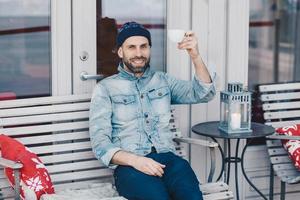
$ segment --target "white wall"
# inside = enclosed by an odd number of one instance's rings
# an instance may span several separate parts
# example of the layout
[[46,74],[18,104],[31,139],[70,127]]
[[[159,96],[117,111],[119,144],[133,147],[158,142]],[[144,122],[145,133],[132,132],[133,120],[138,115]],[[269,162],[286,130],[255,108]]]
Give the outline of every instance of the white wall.
[[[247,85],[248,73],[248,36],[249,14],[249,2],[237,0],[169,0],[168,3],[169,12],[167,17],[168,21],[168,25],[171,29],[175,26],[195,31],[199,40],[199,48],[203,59],[207,66],[215,69],[218,75],[216,81],[217,96],[209,103],[189,106],[179,106],[180,117],[178,118],[180,129],[187,135],[197,138],[202,138],[199,136],[189,132],[191,126],[201,122],[219,120],[219,92],[224,89],[226,84],[231,81],[239,81]],[[179,78],[187,80],[191,79],[193,72],[193,68],[189,59],[186,54],[177,50],[174,44],[168,44],[167,63],[168,63],[167,72]],[[208,162],[209,156],[207,149],[193,146],[191,149],[191,160],[192,166],[202,182],[207,177],[209,166]],[[243,181],[240,185],[241,196],[243,189]],[[233,176],[230,184],[234,190],[233,180]],[[223,144],[222,140],[218,141]]]

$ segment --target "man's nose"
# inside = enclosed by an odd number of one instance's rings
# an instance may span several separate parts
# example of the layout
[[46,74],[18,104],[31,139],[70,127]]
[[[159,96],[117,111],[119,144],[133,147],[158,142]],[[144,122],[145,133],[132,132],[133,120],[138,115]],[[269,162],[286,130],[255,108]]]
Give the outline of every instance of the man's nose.
[[142,55],[142,51],[141,48],[136,48],[136,56],[140,57]]

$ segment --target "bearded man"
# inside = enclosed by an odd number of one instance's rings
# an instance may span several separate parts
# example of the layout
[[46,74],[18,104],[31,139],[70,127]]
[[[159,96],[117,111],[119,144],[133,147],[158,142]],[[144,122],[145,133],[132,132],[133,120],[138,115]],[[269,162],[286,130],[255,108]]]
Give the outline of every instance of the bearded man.
[[114,168],[115,183],[119,194],[130,200],[185,200],[202,200],[202,194],[199,188],[199,182],[188,162],[175,154],[175,148],[172,140],[173,135],[169,128],[169,122],[171,115],[170,108],[171,104],[189,104],[209,101],[216,94],[214,85],[215,73],[210,74],[199,53],[197,39],[194,33],[189,31],[178,45],[179,49],[186,50],[192,60],[195,70],[195,74],[192,81],[179,80],[163,72],[156,72],[150,69],[151,39],[150,32],[141,25],[135,22],[127,22],[121,28],[117,36],[118,55],[121,59],[118,69],[119,73],[103,80],[96,85],[92,96],[90,112],[90,134],[93,150],[97,158],[109,167]]

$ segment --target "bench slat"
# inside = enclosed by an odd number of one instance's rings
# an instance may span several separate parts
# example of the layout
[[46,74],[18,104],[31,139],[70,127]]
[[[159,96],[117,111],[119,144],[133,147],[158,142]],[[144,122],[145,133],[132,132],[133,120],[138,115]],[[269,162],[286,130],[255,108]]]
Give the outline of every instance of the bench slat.
[[37,154],[54,153],[67,151],[71,151],[82,150],[91,149],[91,145],[90,141],[88,141],[86,142],[69,143],[61,144],[57,144],[41,146],[34,147],[30,147],[30,150],[35,153]]
[[289,157],[287,156],[289,155],[284,155],[280,156],[270,157],[270,159],[271,163],[275,165],[276,164],[287,163],[291,163],[291,161]]
[[264,124],[272,126],[275,128],[283,127],[296,124],[300,123],[300,120],[288,120],[290,121],[285,121],[271,122],[267,122]]
[[297,101],[293,102],[287,102],[273,103],[269,103],[263,104],[263,110],[266,111],[278,110],[287,109],[293,109],[300,108],[300,101]]
[[14,125],[14,126],[18,125],[31,124],[36,123],[34,124],[42,123],[53,122],[64,121],[81,119],[88,118],[89,116],[89,111],[82,111],[80,112],[61,113],[49,114],[45,114],[29,116],[21,117],[16,117],[2,118],[0,121],[0,127],[3,126],[10,126]]
[[[69,181],[73,181],[91,179],[98,179],[102,177],[111,177],[112,175],[112,170],[107,168],[103,168],[101,169],[97,169],[85,171],[78,171],[66,173],[56,174],[51,174],[51,179],[54,184],[59,184],[59,182]],[[0,188],[6,188],[9,190],[8,188],[10,187],[7,180],[5,179],[0,179]]]
[[1,191],[0,199],[4,198],[6,200],[10,200],[8,199],[14,200],[14,198],[13,198],[15,194],[13,189],[10,187],[9,188],[5,188],[2,190]]
[[39,157],[44,164],[54,163],[63,162],[74,161],[86,159],[90,159],[95,158],[94,153],[91,151],[85,151],[83,152],[62,153],[58,154],[43,156],[39,156]]
[[1,176],[0,181],[0,185],[1,191],[3,187],[5,189],[6,188],[10,188],[10,186],[5,175],[4,176],[4,172]]
[[42,114],[46,114],[64,112],[68,112],[77,111],[88,110],[89,108],[89,102],[82,102],[84,103],[79,103],[73,104],[75,103],[65,104],[54,105],[35,107],[33,110],[32,107],[19,108],[13,109],[5,109],[1,110],[0,115],[0,117],[5,117],[24,116],[28,116]]
[[287,155],[287,151],[283,148],[281,147],[277,147],[279,148],[269,148],[268,151],[269,155],[272,156],[283,155]]
[[56,184],[56,182],[60,182],[73,180],[90,179],[95,179],[107,176],[111,176],[112,174],[112,170],[107,168],[103,168],[103,169],[92,170],[86,171],[73,172],[61,174],[52,174],[51,177],[52,181]]
[[282,147],[282,145],[281,141],[276,139],[277,140],[267,140],[266,143],[268,148],[277,147]]
[[294,90],[299,90],[300,86],[300,83],[283,83],[281,84],[272,84],[260,85],[259,88],[260,92],[268,92],[277,91]]
[[81,132],[76,132],[58,133],[54,133],[46,135],[39,135],[27,137],[21,137],[16,139],[25,145],[40,144],[48,143],[53,142],[57,142],[75,140],[84,139],[88,139],[90,138],[89,133],[88,131],[79,131]]
[[32,135],[30,134],[44,133],[60,131],[64,131],[89,128],[89,123],[86,121],[81,121],[77,122],[57,123],[43,125],[29,126],[24,127],[4,128],[0,128],[0,133],[7,135],[14,136],[28,134]]
[[295,176],[297,177],[293,176],[284,176],[280,178],[282,179],[281,180],[284,182],[289,183],[287,184],[292,184],[299,183],[300,181],[300,176]]
[[233,199],[234,197],[233,192],[229,191],[226,192],[214,193],[203,196],[203,199],[206,200],[218,200]]
[[[60,164],[50,165],[46,165],[50,163],[43,163],[47,166],[46,167],[50,174],[55,173],[70,172],[68,171],[87,169],[98,168],[100,169],[104,167],[106,167],[98,160],[97,160],[93,157],[89,158],[89,159],[93,159],[89,161],[88,158],[83,158],[85,157],[80,157],[76,159],[79,160],[84,160],[86,161],[81,161],[73,162],[71,162],[76,160],[74,159],[70,160],[70,158],[68,161],[64,160],[64,163]],[[0,173],[0,178],[6,178],[5,174],[4,173]],[[57,163],[57,160],[55,160],[55,163]],[[77,155],[78,157],[78,154]],[[69,163],[66,163],[67,162]]]
[[286,111],[270,112],[266,112],[264,113],[264,117],[266,120],[271,119],[280,119],[291,118],[295,118],[300,117],[300,111],[298,110],[294,110],[290,111]]
[[261,95],[261,99],[263,102],[276,101],[285,100],[300,99],[300,92],[286,92],[288,93],[283,93],[267,94],[263,94]]
[[229,189],[228,185],[227,185],[222,182],[216,182],[212,183],[205,183],[200,185],[201,191],[205,194],[213,193],[216,192],[227,191]]
[[59,173],[64,174],[61,172],[68,172],[78,170],[84,170],[89,171],[86,169],[98,168],[100,169],[104,167],[104,165],[99,162],[101,161],[95,160],[92,160],[88,161],[77,162],[62,164],[52,165],[46,166],[46,167],[50,174],[51,175],[54,173]]
[[295,177],[300,176],[300,172],[295,170],[295,168],[293,169],[289,169],[274,171],[278,174],[277,175],[281,177],[286,176]]
[[295,170],[295,166],[290,162],[286,163],[282,163],[274,165],[274,169],[275,171],[284,170]]
[[110,183],[112,182],[112,178],[110,177],[108,178],[94,179],[90,180],[80,181],[80,180],[75,182],[69,183],[57,183],[55,186],[55,191],[59,192],[68,189],[66,190],[75,189],[86,189],[92,187],[94,186],[92,185],[96,185],[100,183],[104,183],[108,182]]
[[90,101],[91,95],[92,94],[81,94],[80,95],[76,95],[56,96],[44,97],[34,98],[22,99],[12,100],[14,101],[10,100],[1,101],[0,108],[0,109],[11,108],[26,107],[31,106],[35,106],[53,104],[58,104],[74,102],[89,101]]

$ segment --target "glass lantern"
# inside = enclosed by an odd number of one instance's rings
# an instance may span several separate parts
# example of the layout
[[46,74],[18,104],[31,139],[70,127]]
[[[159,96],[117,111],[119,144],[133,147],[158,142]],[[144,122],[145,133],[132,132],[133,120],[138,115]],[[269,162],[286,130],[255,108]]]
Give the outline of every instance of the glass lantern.
[[236,133],[248,132],[252,132],[251,127],[251,93],[243,90],[243,83],[229,83],[228,86],[227,91],[221,91],[220,100],[220,120],[219,129],[229,134]]

